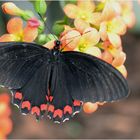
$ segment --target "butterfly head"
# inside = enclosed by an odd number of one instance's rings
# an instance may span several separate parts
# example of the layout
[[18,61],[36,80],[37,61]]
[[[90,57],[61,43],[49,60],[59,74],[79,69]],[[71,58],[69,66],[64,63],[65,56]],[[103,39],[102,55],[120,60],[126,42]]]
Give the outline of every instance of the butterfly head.
[[57,40],[53,43],[55,44],[54,49],[59,50],[60,49],[61,41],[59,40]]

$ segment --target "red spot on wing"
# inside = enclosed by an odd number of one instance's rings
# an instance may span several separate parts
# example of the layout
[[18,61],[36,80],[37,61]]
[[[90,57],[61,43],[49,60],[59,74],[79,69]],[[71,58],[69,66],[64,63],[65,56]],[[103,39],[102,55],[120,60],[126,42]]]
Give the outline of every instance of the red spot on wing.
[[53,96],[49,96],[49,101],[52,102],[53,98]]
[[40,116],[40,111],[39,107],[35,106],[33,107],[32,108],[31,113],[34,114],[38,114],[36,115]]
[[49,97],[47,95],[46,97],[47,101],[49,101]]
[[76,106],[80,106],[81,104],[82,103],[78,100],[74,100],[73,105]]
[[31,109],[31,105],[29,101],[23,101],[22,104],[21,108],[27,108],[29,111]]
[[54,118],[58,116],[60,117],[58,118],[62,118],[63,115],[63,111],[60,109],[58,109],[54,111],[53,118]]
[[21,100],[22,98],[22,93],[18,92],[16,92],[15,95],[15,99],[17,99]]
[[52,102],[53,98],[53,96],[46,96],[47,101]]
[[41,104],[40,107],[41,111],[47,110],[47,104]]
[[68,105],[64,107],[64,113],[65,115],[68,111],[69,114],[72,114],[72,107]]
[[48,109],[48,113],[50,110],[50,112],[54,112],[54,105],[49,105]]

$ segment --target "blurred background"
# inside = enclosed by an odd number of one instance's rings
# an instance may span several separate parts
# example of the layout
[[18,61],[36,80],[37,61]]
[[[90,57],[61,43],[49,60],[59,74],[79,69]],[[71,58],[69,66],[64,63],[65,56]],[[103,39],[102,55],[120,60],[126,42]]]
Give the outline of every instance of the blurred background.
[[[15,106],[11,105],[12,111],[13,130],[8,137],[10,139],[20,139],[39,138],[43,139],[48,138],[61,138],[59,139],[66,138],[109,138],[113,139],[118,138],[116,139],[127,138],[140,138],[140,79],[140,15],[139,17],[140,10],[140,6],[137,1],[133,1],[136,18],[136,24],[134,28],[128,31],[126,35],[122,37],[122,41],[126,55],[127,53],[126,67],[128,71],[128,81],[131,91],[130,96],[126,99],[118,102],[105,104],[105,105],[100,107],[96,112],[90,115],[86,114],[82,112],[69,121],[65,123],[59,125],[54,123],[47,119],[44,119],[38,122],[36,122],[35,118],[30,115],[24,116],[20,114],[19,110]],[[58,1],[49,1],[48,4],[47,16],[48,18],[47,22],[50,28],[51,28],[52,23],[56,20],[63,18],[63,12],[60,5]],[[9,17],[3,14],[0,8],[0,34],[5,33],[5,28],[6,22]],[[21,8],[26,9],[33,9],[32,4],[27,1],[14,1],[15,4]],[[0,1],[0,7],[3,2],[4,1]]]

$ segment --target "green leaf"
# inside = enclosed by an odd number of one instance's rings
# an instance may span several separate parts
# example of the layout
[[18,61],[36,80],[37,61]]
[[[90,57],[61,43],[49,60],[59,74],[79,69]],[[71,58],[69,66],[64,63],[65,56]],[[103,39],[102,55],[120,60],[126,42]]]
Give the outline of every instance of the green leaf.
[[36,42],[41,45],[45,44],[47,42],[46,39],[47,35],[45,34],[40,34],[37,39]]
[[28,20],[33,17],[34,17],[34,15],[32,11],[28,10],[25,11],[20,15],[22,19],[27,21]]
[[46,37],[46,43],[52,40],[54,40],[58,39],[57,36],[56,36],[52,34],[48,34]]
[[53,26],[52,29],[54,33],[58,36],[64,31],[64,24],[58,23],[57,24],[58,20]]
[[42,16],[44,16],[46,13],[47,9],[47,5],[45,1],[46,0],[36,0],[34,3],[34,7],[36,12],[40,14]]
[[40,26],[38,28],[38,33],[41,34],[45,29],[45,27],[44,22],[40,21]]

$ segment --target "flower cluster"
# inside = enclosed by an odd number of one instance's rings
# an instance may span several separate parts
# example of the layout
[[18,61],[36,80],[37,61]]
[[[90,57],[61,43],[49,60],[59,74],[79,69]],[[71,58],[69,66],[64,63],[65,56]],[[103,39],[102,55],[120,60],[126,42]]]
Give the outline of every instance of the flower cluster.
[[11,132],[12,128],[12,122],[10,117],[11,113],[10,106],[9,107],[10,99],[10,98],[8,94],[7,93],[4,93],[0,94],[0,139],[5,139],[7,135]]
[[[37,40],[39,36],[44,30],[44,21],[43,17],[46,11],[46,7],[45,9],[40,7],[41,6],[37,3],[40,2],[40,1],[36,1],[35,5],[36,11],[40,14],[41,18],[41,19],[36,18],[33,12],[29,10],[23,10],[17,7],[14,3],[10,2],[7,2],[2,5],[2,9],[5,14],[8,14],[12,16],[16,16],[17,17],[13,17],[8,21],[7,26],[7,32],[9,32],[5,34],[0,37],[0,42],[16,41],[19,42],[37,42]],[[46,1],[42,1],[41,0],[42,3]],[[25,27],[24,25],[25,23]],[[45,4],[44,5],[45,7]]]
[[26,28],[25,26],[23,29],[23,22],[21,18],[15,17],[13,18],[12,18],[8,21],[7,28],[8,33],[1,36],[0,38],[0,42],[21,41],[30,42],[34,41],[38,34],[38,30],[37,28],[39,24],[38,20],[36,19],[29,19],[27,22]]
[[134,17],[135,18],[132,7],[132,2],[128,1],[129,2],[119,1],[112,1],[106,0],[99,2],[95,4],[92,0],[83,1],[79,0],[76,5],[72,4],[68,4],[64,7],[64,11],[67,16],[72,19],[74,19],[74,29],[67,25],[66,24],[64,32],[62,33],[61,40],[66,40],[62,42],[64,43],[64,45],[71,41],[64,49],[67,50],[82,51],[80,52],[88,53],[97,57],[98,57],[111,64],[119,70],[124,76],[125,77],[127,76],[127,72],[125,67],[124,64],[126,58],[126,54],[123,51],[121,40],[120,36],[125,34],[127,29],[133,26],[135,21]]
[[[135,20],[132,3],[131,1],[123,1],[119,0],[117,1],[113,1],[107,0],[99,1],[95,3],[91,0],[84,1],[78,0],[76,4],[68,4],[64,7],[64,11],[67,16],[74,21],[73,28],[68,25],[64,25],[64,31],[61,33],[60,40],[62,40],[63,44],[62,46],[65,46],[64,50],[67,51],[71,50],[72,51],[78,51],[90,54],[99,58],[111,64],[112,65],[122,73],[125,78],[127,77],[127,71],[124,65],[124,63],[126,59],[126,55],[123,49],[121,40],[121,36],[125,34],[128,28],[130,28],[134,26]],[[91,103],[86,103],[83,107],[84,111],[88,113],[94,112],[97,108],[99,104],[101,105],[102,103],[97,103],[93,104]]]

